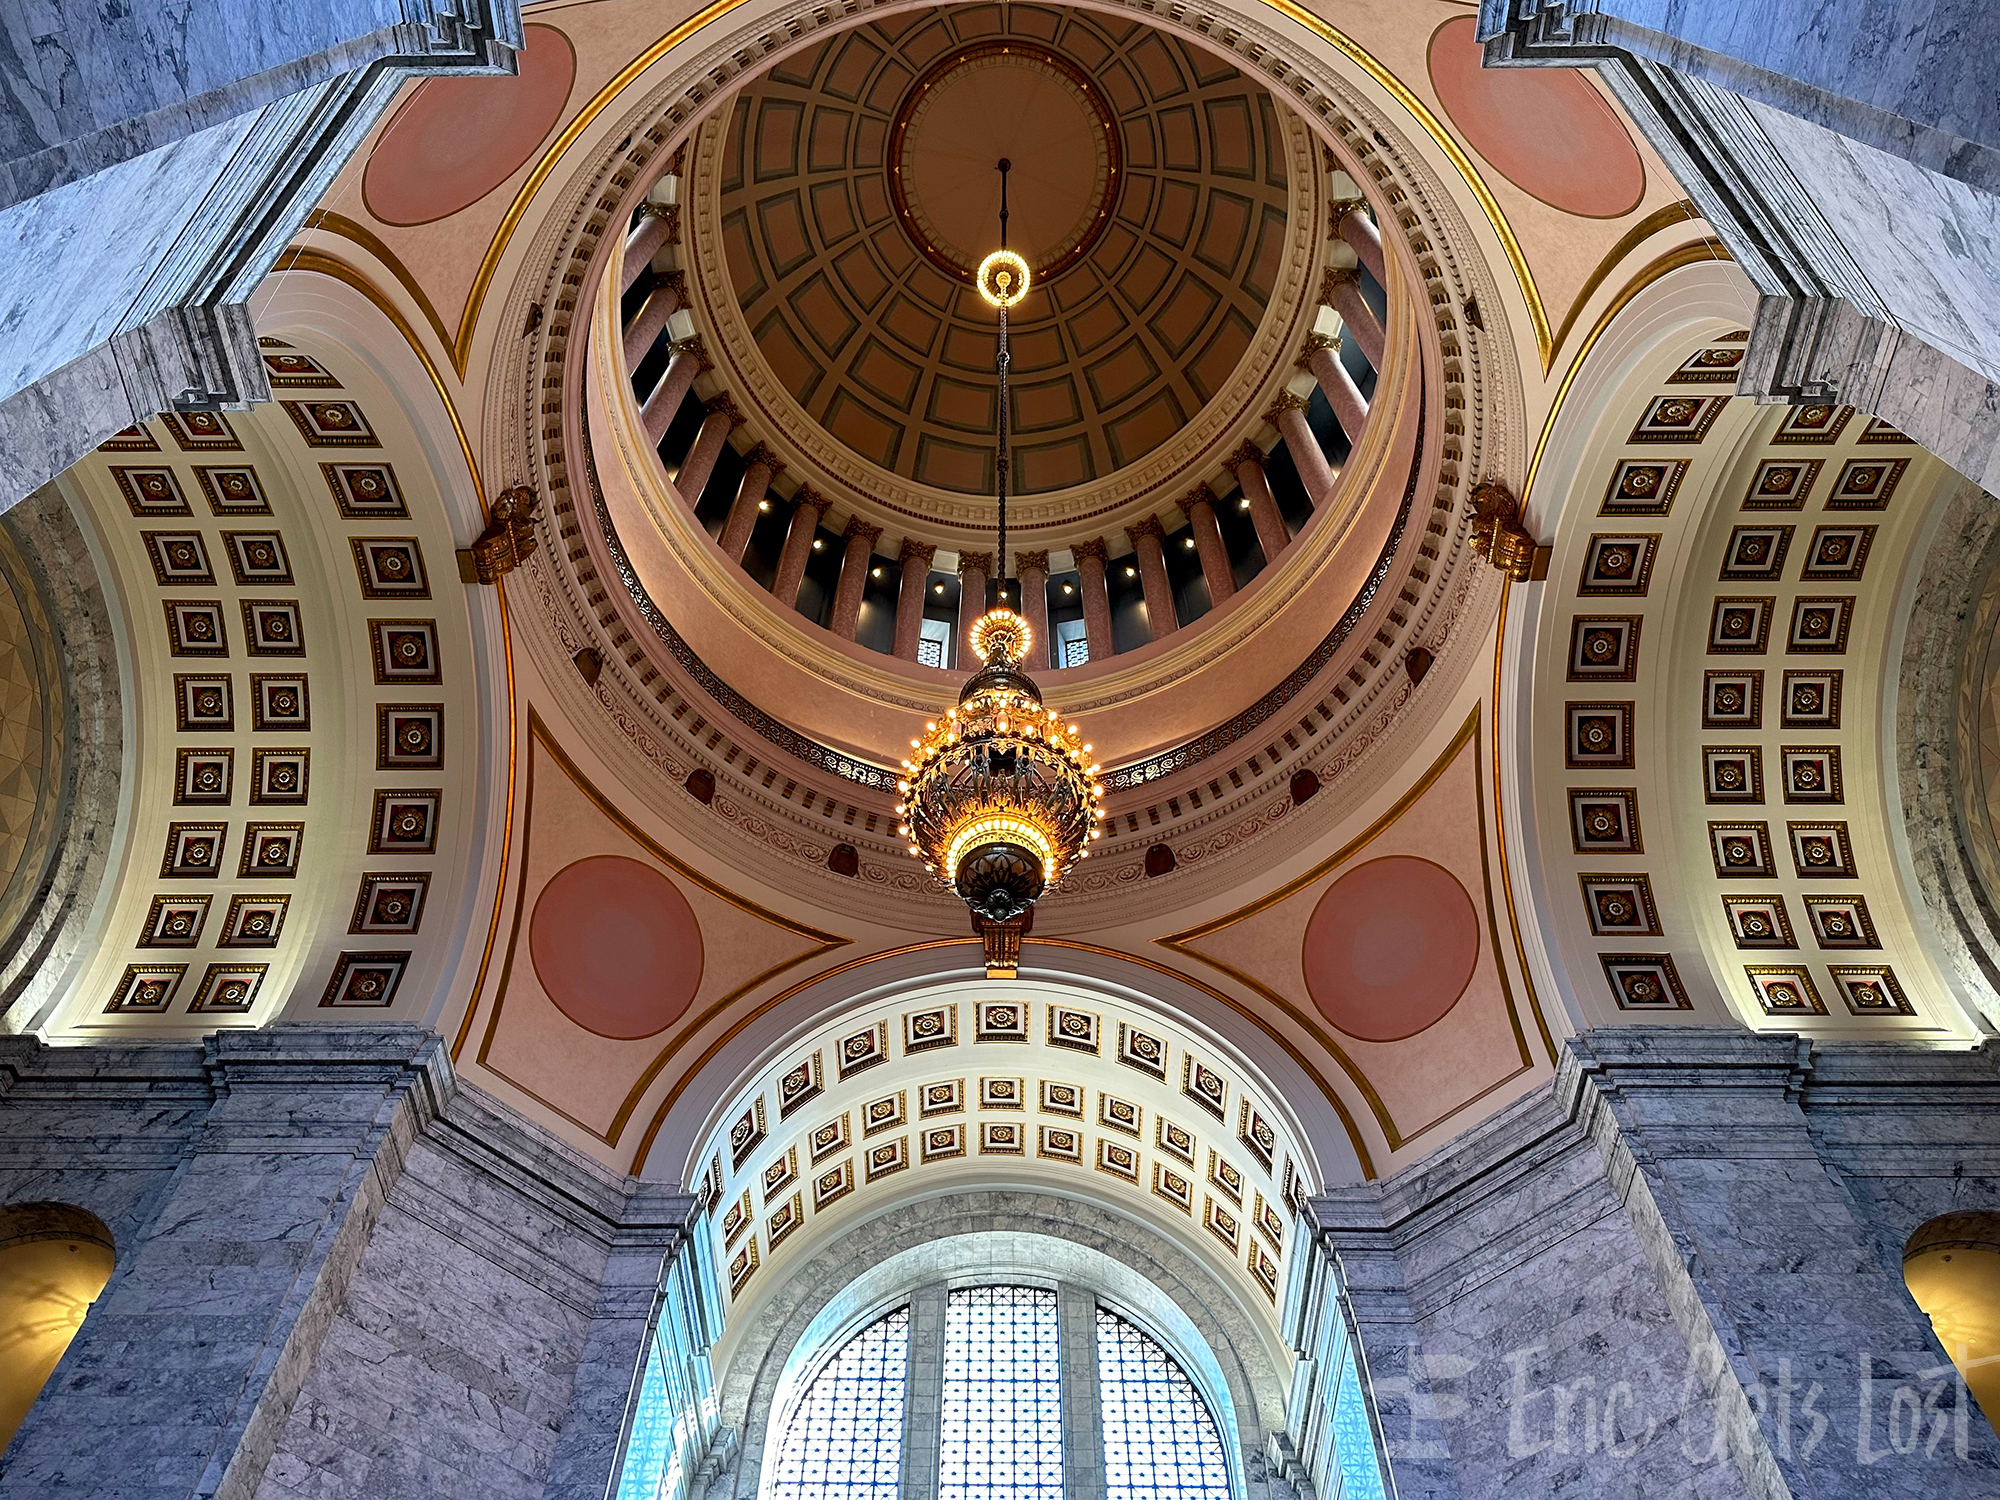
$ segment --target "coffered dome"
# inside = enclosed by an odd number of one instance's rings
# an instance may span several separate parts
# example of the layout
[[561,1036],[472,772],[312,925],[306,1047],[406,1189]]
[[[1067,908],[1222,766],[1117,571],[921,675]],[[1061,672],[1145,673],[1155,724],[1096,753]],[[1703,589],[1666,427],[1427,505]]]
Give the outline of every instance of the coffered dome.
[[1285,325],[1300,293],[1279,294],[1311,269],[1288,265],[1285,230],[1316,191],[1302,132],[1264,90],[1219,57],[1145,26],[1083,12],[1019,7],[923,10],[857,27],[783,61],[748,86],[703,135],[695,167],[696,227],[691,248],[709,316],[779,431],[818,426],[869,479],[897,477],[927,490],[989,496],[994,482],[994,317],[969,284],[976,260],[998,244],[999,158],[1011,161],[1010,241],[1036,268],[1036,289],[1012,322],[1015,488],[1027,496],[1087,487],[1159,451],[1238,385],[1246,408],[1292,347],[1259,350],[1260,327]]

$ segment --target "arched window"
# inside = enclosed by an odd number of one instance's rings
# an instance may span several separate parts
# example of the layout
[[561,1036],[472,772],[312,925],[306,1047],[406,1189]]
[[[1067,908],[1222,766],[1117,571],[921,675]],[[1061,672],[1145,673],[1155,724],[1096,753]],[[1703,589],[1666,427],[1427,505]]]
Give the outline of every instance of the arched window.
[[910,1320],[909,1308],[899,1308],[852,1337],[814,1378],[791,1412],[778,1452],[770,1493],[772,1500],[897,1500],[900,1488]]
[[[766,1500],[896,1500],[903,1491],[943,1500],[1064,1500],[1069,1493],[1100,1493],[1104,1500],[1232,1500],[1232,1464],[1225,1430],[1196,1381],[1164,1344],[1084,1289],[991,1285],[948,1289],[934,1284],[914,1290],[910,1304],[882,1317],[840,1347],[785,1415],[767,1467]],[[1103,1487],[1077,1482],[1087,1473],[1103,1475]]]
[[1163,1347],[1126,1320],[1099,1306],[1097,1313],[1098,1372],[1107,1500],[1229,1500],[1228,1459],[1214,1419],[1189,1377]]

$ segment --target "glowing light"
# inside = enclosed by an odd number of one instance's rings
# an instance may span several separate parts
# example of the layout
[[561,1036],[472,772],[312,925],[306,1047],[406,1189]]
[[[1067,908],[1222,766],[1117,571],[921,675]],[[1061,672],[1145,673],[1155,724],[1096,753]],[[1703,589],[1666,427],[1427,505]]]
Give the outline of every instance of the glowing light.
[[999,308],[1017,306],[1029,291],[1031,275],[1027,262],[1017,253],[1003,249],[992,252],[981,264],[976,274],[976,284],[981,295],[989,305]]

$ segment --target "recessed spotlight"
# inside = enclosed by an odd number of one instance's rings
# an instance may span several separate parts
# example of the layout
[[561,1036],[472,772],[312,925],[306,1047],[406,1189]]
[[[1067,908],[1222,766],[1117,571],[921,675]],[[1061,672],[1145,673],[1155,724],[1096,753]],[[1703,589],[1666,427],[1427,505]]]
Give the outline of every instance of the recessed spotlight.
[[1136,568],[1129,566],[1125,568],[1125,576],[1128,578],[1136,577]]
[[1239,500],[1239,509],[1246,511],[1251,509],[1251,501],[1248,497],[1244,497]]
[[812,548],[816,551],[823,550],[824,542],[822,538],[815,538],[812,543]]
[[946,591],[945,584],[939,583],[934,585],[934,593],[941,595]]
[[760,500],[758,504],[758,508],[760,512],[768,512],[770,508],[769,500]]
[[1065,583],[1062,588],[1063,594],[1068,595],[1073,594],[1073,585]]
[[1196,543],[1194,538],[1191,536],[1184,539],[1184,548],[1189,549],[1195,548]]
[[878,566],[871,569],[871,577],[878,579],[882,577],[882,569]]

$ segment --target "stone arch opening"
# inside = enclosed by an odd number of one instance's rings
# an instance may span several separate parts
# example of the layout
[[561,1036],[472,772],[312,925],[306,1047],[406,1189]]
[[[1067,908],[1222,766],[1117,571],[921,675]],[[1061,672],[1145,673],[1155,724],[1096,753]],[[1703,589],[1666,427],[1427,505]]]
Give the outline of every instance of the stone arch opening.
[[2000,1411],[2000,1211],[1945,1214],[1920,1225],[1906,1244],[1903,1260],[1905,1283],[1990,1423]]
[[92,1213],[63,1203],[30,1203],[0,1209],[0,1450],[10,1441],[51,1376],[114,1270],[116,1255],[110,1229]]

